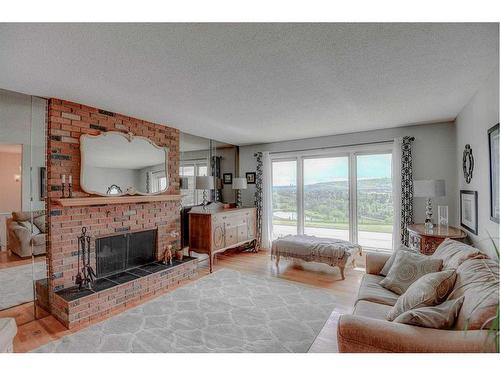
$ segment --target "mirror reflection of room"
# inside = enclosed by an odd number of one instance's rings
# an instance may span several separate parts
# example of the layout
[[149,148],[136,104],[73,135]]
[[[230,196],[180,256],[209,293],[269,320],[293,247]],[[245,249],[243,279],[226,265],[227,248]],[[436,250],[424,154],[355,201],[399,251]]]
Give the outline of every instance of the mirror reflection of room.
[[46,178],[45,173],[46,161],[45,140],[46,124],[46,100],[0,89],[0,297],[0,317],[16,317],[18,325],[34,319],[37,314],[34,301],[35,286],[42,295],[46,284],[46,222],[45,212]]
[[235,194],[232,188],[232,181],[228,181],[224,184],[223,178],[224,174],[234,176],[236,169],[236,161],[237,153],[236,146],[229,144],[185,133],[181,133],[180,138],[180,183],[182,199],[181,203],[183,207],[188,207],[201,205],[203,201],[203,189],[196,189],[196,176],[212,176],[214,189],[209,189],[208,201],[230,204],[235,202]]
[[139,194],[144,195],[161,193],[168,188],[167,162],[168,158],[168,149],[157,146],[146,138],[134,136],[116,132],[109,132],[96,136],[90,136],[82,137],[81,143],[82,167],[81,188],[88,193],[105,196],[112,195],[118,196],[128,194]]

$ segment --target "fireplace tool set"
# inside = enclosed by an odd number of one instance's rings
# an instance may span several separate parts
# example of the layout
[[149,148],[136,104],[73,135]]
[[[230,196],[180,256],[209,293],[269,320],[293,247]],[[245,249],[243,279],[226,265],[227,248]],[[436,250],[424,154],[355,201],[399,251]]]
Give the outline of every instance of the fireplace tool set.
[[87,228],[83,226],[81,236],[78,237],[78,272],[76,276],[75,281],[76,285],[81,289],[82,287],[86,288],[91,287],[96,278],[96,274],[94,270],[90,264],[90,241],[91,243],[90,235],[87,235]]

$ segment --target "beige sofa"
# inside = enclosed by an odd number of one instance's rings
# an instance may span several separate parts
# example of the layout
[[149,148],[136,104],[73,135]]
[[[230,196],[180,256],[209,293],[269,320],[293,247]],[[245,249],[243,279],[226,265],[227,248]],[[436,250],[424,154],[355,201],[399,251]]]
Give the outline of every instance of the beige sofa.
[[[491,316],[491,309],[487,312],[482,312],[484,316],[473,317],[479,319],[474,325],[474,329],[466,331],[457,327],[451,330],[443,330],[420,327],[392,322],[386,320],[387,313],[396,302],[399,296],[378,284],[385,277],[378,275],[390,255],[375,253],[367,253],[366,260],[366,273],[362,279],[353,313],[339,317],[337,334],[339,351],[344,352],[495,352],[494,340],[487,330],[477,329],[481,319],[485,320],[486,315]],[[496,267],[498,273],[498,262],[490,259],[470,259],[465,261],[456,269],[457,279],[454,289],[459,289],[457,293],[466,296],[457,320],[463,324],[466,314],[471,313],[471,307],[476,305],[479,292],[474,287],[464,293],[463,284],[484,274],[485,267]],[[498,302],[498,293],[490,301],[494,309]]]
[[[45,254],[46,250],[46,239],[45,216],[45,211],[35,211],[32,213],[27,211],[22,212],[12,212],[12,218],[7,220],[7,249],[21,257],[27,257],[33,255]],[[34,234],[27,228],[20,223],[23,222],[31,222],[33,216],[33,222],[40,231],[40,233]]]
[[13,340],[17,332],[17,326],[14,318],[0,318],[0,353],[13,353]]

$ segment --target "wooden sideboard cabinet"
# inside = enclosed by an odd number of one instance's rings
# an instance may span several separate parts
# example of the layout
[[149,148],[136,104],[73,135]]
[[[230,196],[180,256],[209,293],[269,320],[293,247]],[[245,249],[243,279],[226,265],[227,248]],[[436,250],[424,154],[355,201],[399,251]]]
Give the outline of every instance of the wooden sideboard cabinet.
[[436,249],[447,237],[459,241],[465,241],[467,234],[461,229],[449,226],[447,231],[441,231],[436,225],[432,232],[426,232],[424,224],[413,224],[408,226],[409,242],[409,247],[420,252],[421,254],[429,255],[433,254]]
[[189,254],[193,251],[197,253],[203,253],[208,254],[210,271],[212,273],[212,267],[215,255],[228,249],[237,247],[251,242],[255,248],[256,236],[256,208],[235,208],[223,209],[212,211],[203,211],[199,208],[195,211],[192,210],[189,214]]

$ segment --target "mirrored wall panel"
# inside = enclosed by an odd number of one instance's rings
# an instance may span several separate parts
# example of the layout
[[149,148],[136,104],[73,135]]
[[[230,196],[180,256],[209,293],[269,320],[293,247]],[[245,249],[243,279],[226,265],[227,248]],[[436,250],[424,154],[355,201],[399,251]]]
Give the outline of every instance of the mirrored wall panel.
[[23,324],[32,319],[46,315],[47,301],[46,224],[45,198],[47,189],[46,173],[46,100],[0,89],[0,317],[15,317],[18,325]]
[[180,140],[180,168],[182,203],[183,208],[202,204],[204,189],[197,189],[196,182],[196,176],[213,176],[213,187],[206,192],[208,201],[212,202],[235,203],[235,192],[232,187],[232,179],[235,175],[237,168],[237,150],[236,146],[221,142],[185,133],[181,133]]

